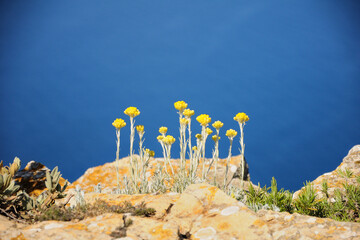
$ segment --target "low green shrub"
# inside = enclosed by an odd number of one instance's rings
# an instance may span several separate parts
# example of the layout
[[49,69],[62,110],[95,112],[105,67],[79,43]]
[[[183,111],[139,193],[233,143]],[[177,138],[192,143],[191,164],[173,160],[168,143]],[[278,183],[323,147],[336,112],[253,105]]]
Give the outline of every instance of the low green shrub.
[[[248,191],[232,189],[228,194],[240,201],[244,202],[250,209],[257,211],[262,209],[293,213],[296,212],[301,214],[323,218],[330,218],[339,221],[343,221],[360,222],[360,184],[343,184],[343,191],[335,190],[333,199],[329,197],[328,189],[328,185],[326,181],[323,182],[321,191],[324,197],[321,197],[315,190],[313,186],[309,181],[305,183],[297,198],[293,199],[293,193],[283,189],[278,190],[275,178],[272,178],[270,189],[265,186],[261,188],[260,185],[256,188],[250,184]],[[346,170],[342,176],[346,178],[352,177],[352,173]],[[234,192],[240,192],[245,193],[245,197],[235,197]]]
[[120,213],[118,214],[128,213],[135,216],[140,216],[149,217],[155,215],[155,210],[152,208],[147,208],[144,202],[143,202],[137,206],[133,206],[130,202],[126,201],[119,205],[111,205],[102,200],[98,200],[91,204],[77,205],[73,207],[62,207],[55,205],[45,209],[41,209],[34,217],[34,221],[45,221],[50,220],[65,221],[69,221],[77,219],[81,220],[87,217],[92,217],[100,215],[106,213]]

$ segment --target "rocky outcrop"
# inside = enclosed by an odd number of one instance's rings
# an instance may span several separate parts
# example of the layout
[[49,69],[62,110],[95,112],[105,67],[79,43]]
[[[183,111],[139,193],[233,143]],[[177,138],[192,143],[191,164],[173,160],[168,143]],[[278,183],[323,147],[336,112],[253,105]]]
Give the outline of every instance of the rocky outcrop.
[[[282,213],[264,210],[256,213],[250,210],[246,206],[227,195],[219,189],[211,185],[203,183],[191,185],[181,194],[170,193],[159,195],[135,195],[129,196],[98,193],[89,193],[85,194],[86,201],[90,202],[100,199],[112,204],[119,204],[126,200],[131,201],[134,205],[144,201],[158,212],[155,216],[148,218],[109,213],[79,221],[65,222],[49,221],[28,225],[11,222],[4,217],[0,217],[0,239],[6,240],[15,239],[34,239],[38,240],[53,239],[134,239],[226,239],[338,239],[360,239],[360,223],[339,222],[329,219],[316,218],[297,214]],[[124,225],[124,218],[131,219],[133,223],[129,226]]]
[[[98,184],[101,184],[103,193],[111,193],[116,188],[117,184],[116,168],[115,167],[116,163],[115,161],[96,167],[90,168],[78,179],[68,188],[75,188],[76,185],[78,185],[86,192],[92,192]],[[241,182],[238,176],[238,174],[241,164],[241,156],[239,155],[231,158],[229,164],[229,170],[227,179],[232,179],[234,175],[234,179],[230,182],[230,185],[240,186]],[[153,176],[157,166],[159,164],[163,165],[163,158],[151,158],[146,173],[146,175],[149,181],[151,180],[151,176]],[[121,177],[125,175],[130,176],[130,157],[125,157],[119,161],[119,173]],[[219,159],[217,173],[217,181],[221,183],[223,182],[225,174],[225,168],[227,159]],[[214,174],[214,165],[213,163],[208,175],[208,182],[213,182]],[[175,171],[179,168],[179,159],[172,159],[171,161]],[[250,178],[248,165],[246,164],[245,172],[248,180]],[[134,158],[140,166],[139,156],[135,154]],[[211,159],[206,159],[206,166],[210,163]],[[200,172],[201,168],[199,167],[198,170],[198,176],[202,175]],[[200,162],[200,166],[202,166],[202,162]]]
[[[326,173],[320,176],[310,183],[314,186],[319,198],[324,197],[324,193],[321,191],[323,182],[326,181],[328,185],[328,193],[330,199],[334,197],[334,193],[336,189],[343,191],[343,184],[347,183],[350,184],[356,184],[356,178],[360,176],[360,145],[356,145],[350,149],[347,156],[343,159],[341,163],[333,172]],[[346,177],[346,170],[350,171],[353,174],[349,177]],[[303,188],[293,194],[296,199],[300,192]]]
[[[145,203],[147,207],[155,208],[156,213],[150,217],[142,217],[123,214],[108,213],[93,217],[66,222],[56,221],[46,221],[33,224],[18,223],[10,220],[0,215],[0,240],[18,240],[73,239],[120,239],[124,240],[151,239],[197,239],[201,240],[220,239],[313,239],[360,239],[360,223],[335,221],[331,219],[312,217],[295,213],[277,212],[267,210],[253,211],[243,204],[230,197],[218,188],[206,183],[195,184],[188,186],[182,194],[170,192],[163,194],[142,194],[132,195],[110,194],[116,185],[115,163],[107,163],[102,166],[91,168],[73,184],[73,188],[78,185],[85,190],[84,199],[87,203],[96,203],[99,199],[111,205],[120,205],[127,201],[136,206]],[[322,175],[313,182],[315,188],[321,195],[321,185],[324,180],[328,181],[330,195],[337,189],[343,189],[343,183],[355,183],[356,177],[360,175],[360,144],[351,149],[338,168],[332,172]],[[29,187],[34,179],[44,179],[42,175],[31,169],[48,170],[42,165],[35,167],[32,163],[21,176],[24,180],[28,174]],[[129,158],[123,158],[120,163],[120,174],[129,174]],[[152,159],[147,173],[149,179],[152,175],[157,163],[161,163],[162,159]],[[240,162],[240,157],[233,157],[230,163],[231,174],[236,174],[236,168]],[[94,188],[98,183],[102,183],[102,193],[94,193]],[[224,173],[225,159],[220,161],[220,175]],[[339,170],[343,171],[347,170],[352,172],[352,176],[344,177]],[[72,198],[68,204],[71,206],[76,204],[76,199]],[[76,193],[74,189],[69,189],[68,194]],[[173,160],[173,165],[177,168],[177,160]],[[128,224],[130,219],[133,224]],[[246,182],[247,186],[252,182]],[[32,192],[36,192],[37,186]],[[29,172],[34,172],[31,176]]]

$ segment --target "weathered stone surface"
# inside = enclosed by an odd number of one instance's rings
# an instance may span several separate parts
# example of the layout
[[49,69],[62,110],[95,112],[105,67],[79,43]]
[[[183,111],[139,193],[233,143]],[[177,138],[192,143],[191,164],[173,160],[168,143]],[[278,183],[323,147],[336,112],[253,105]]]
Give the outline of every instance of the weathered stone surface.
[[[16,184],[20,186],[20,189],[25,191],[26,192],[31,196],[38,196],[44,191],[47,189],[45,185],[46,175],[46,171],[51,171],[47,167],[40,163],[35,161],[30,161],[26,166],[25,168],[17,172],[14,177]],[[66,181],[65,179],[61,177],[59,181],[60,185],[62,186],[64,185]]]
[[325,219],[296,214],[282,213],[264,210],[255,213],[242,204],[233,199],[217,188],[208,184],[203,183],[191,185],[181,194],[170,193],[158,195],[134,195],[130,196],[122,195],[88,193],[84,196],[89,202],[101,199],[112,204],[118,204],[126,200],[136,204],[147,201],[149,207],[152,203],[161,214],[149,218],[130,216],[125,215],[134,222],[125,229],[123,219],[124,215],[109,213],[79,221],[65,222],[47,221],[30,225],[18,224],[8,220],[4,217],[0,217],[0,240],[19,239],[39,240],[48,239],[156,239],[268,239],[360,239],[360,223],[339,222],[329,219]]
[[[110,189],[116,186],[116,178],[114,164],[110,163],[93,169],[77,181],[87,192],[84,197],[86,202],[92,203],[99,199],[115,205],[128,201],[135,205],[145,202],[147,207],[153,207],[156,211],[156,215],[149,218],[130,216],[126,214],[119,214],[109,213],[79,221],[66,222],[52,221],[47,221],[30,225],[16,223],[0,215],[0,240],[25,239],[33,240],[54,239],[121,239],[125,240],[148,239],[197,239],[202,240],[209,239],[259,239],[263,240],[272,239],[360,239],[360,223],[340,222],[325,218],[319,218],[296,214],[283,213],[265,210],[261,210],[256,213],[250,210],[243,204],[230,197],[218,188],[208,184],[204,183],[190,185],[182,194],[174,193],[158,194],[121,195],[105,193],[93,193],[93,187],[100,181]],[[351,149],[338,169],[343,169],[347,168],[353,172],[354,176],[359,176],[360,152],[360,144]],[[330,188],[342,188],[341,182],[345,180],[335,172],[318,177],[314,182],[316,189],[321,185],[322,179],[327,179]],[[134,222],[128,227],[124,226],[124,218],[130,219]],[[123,170],[127,173],[126,162],[124,161]],[[76,200],[72,199],[69,204],[74,205]],[[351,177],[348,182],[355,180]]]
[[[106,202],[111,205],[118,205],[126,201],[130,202],[132,205],[136,206],[144,202],[148,208],[153,208],[156,210],[155,218],[163,218],[166,213],[167,209],[177,201],[181,194],[175,193],[168,193],[160,195],[145,194],[131,195],[106,194],[104,193],[85,193],[85,201],[90,204],[94,203],[97,200],[102,200]],[[76,204],[74,197],[69,203],[71,207]]]
[[[332,198],[336,189],[343,191],[343,184],[347,183],[350,184],[356,184],[356,177],[360,176],[360,145],[355,145],[357,146],[352,147],[347,156],[343,160],[341,164],[333,171],[322,175],[315,179],[312,183],[319,197],[324,197],[324,195],[321,191],[322,187],[322,182],[327,181],[329,189],[328,190],[329,197]],[[345,171],[345,169],[350,170],[353,174],[351,178],[346,178],[339,175],[339,170]],[[294,199],[298,196],[301,190],[294,193]]]
[[[116,163],[115,161],[96,167],[90,168],[68,188],[71,189],[78,185],[86,192],[92,192],[99,182],[102,186],[102,193],[111,193],[115,190],[117,185],[116,167]],[[241,165],[241,156],[239,155],[231,158],[229,162],[228,178],[228,183],[235,174],[235,176],[230,185],[239,186],[243,183],[236,176],[238,170]],[[119,173],[121,177],[121,182],[123,175],[130,176],[130,157],[126,157],[119,160]],[[151,158],[146,173],[148,182],[154,174],[157,165],[159,164],[163,165],[163,158]],[[223,183],[225,174],[225,168],[227,159],[219,159],[217,173],[217,182]],[[207,177],[208,182],[213,182],[215,165],[213,162]],[[171,161],[174,168],[175,172],[179,169],[179,159],[172,159]],[[198,170],[198,176],[201,176],[202,162],[200,162]],[[134,155],[134,160],[138,161],[139,166],[140,164],[139,155]],[[244,170],[246,171],[247,178],[250,178],[248,167]],[[210,164],[211,159],[206,159],[206,167]],[[187,160],[187,164],[189,164],[189,160]],[[122,182],[120,187],[123,187]]]

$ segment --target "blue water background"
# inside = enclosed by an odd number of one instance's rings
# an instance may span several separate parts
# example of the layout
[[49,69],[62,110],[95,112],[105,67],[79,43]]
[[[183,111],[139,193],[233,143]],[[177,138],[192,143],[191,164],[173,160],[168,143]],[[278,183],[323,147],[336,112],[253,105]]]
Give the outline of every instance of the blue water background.
[[[0,1],[0,158],[7,164],[16,156],[20,157],[24,165],[31,160],[36,160],[51,168],[58,166],[65,178],[74,181],[88,168],[113,161],[115,157],[115,132],[111,123],[116,118],[124,118],[128,124],[121,132],[121,157],[129,155],[129,120],[122,112],[129,106],[137,106],[141,112],[135,123],[145,125],[145,146],[156,151],[156,157],[161,157],[161,148],[156,139],[159,126],[167,126],[170,134],[178,138],[178,116],[173,106],[174,101],[185,100],[197,115],[205,113],[225,123],[221,132],[220,157],[226,157],[229,144],[224,134],[227,128],[239,129],[232,117],[239,112],[246,112],[251,119],[245,126],[245,152],[253,182],[269,185],[272,175],[278,180],[279,186],[292,190],[298,190],[306,180],[313,180],[321,174],[335,169],[352,146],[360,143],[360,5],[359,1],[265,1],[256,1]],[[173,148],[173,157],[179,157],[178,139]],[[238,138],[235,139],[233,155],[239,154]],[[193,119],[193,134],[198,133],[201,129]],[[207,157],[211,156],[212,140],[208,140]]]

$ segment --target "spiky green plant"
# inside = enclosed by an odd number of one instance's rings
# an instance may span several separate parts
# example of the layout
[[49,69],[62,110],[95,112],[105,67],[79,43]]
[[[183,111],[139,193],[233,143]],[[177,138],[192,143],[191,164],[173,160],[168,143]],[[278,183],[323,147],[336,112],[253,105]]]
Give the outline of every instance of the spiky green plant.
[[268,189],[265,185],[262,189],[260,186],[260,184],[259,183],[257,188],[254,188],[252,184],[250,184],[249,187],[246,198],[246,202],[249,206],[253,205],[260,204],[264,205],[265,203],[266,197],[266,193]]
[[315,190],[313,186],[310,182],[306,182],[297,199],[295,199],[293,203],[295,208],[295,211],[299,213],[312,216],[323,217],[325,216],[325,201],[322,199],[317,199],[317,195]]
[[325,180],[321,183],[322,189],[321,187],[321,191],[325,196],[327,198],[329,198],[328,188],[329,190],[328,184],[326,180]]
[[278,189],[276,180],[273,176],[271,183],[270,192],[265,195],[265,203],[269,205],[270,206],[277,206],[281,212],[284,211],[291,212],[289,213],[293,212],[292,201],[292,196],[293,194],[288,191],[285,191],[283,188],[279,190]]
[[347,168],[343,169],[345,170],[339,169],[337,170],[337,174],[342,177],[347,178],[352,178],[353,174],[353,172]]

